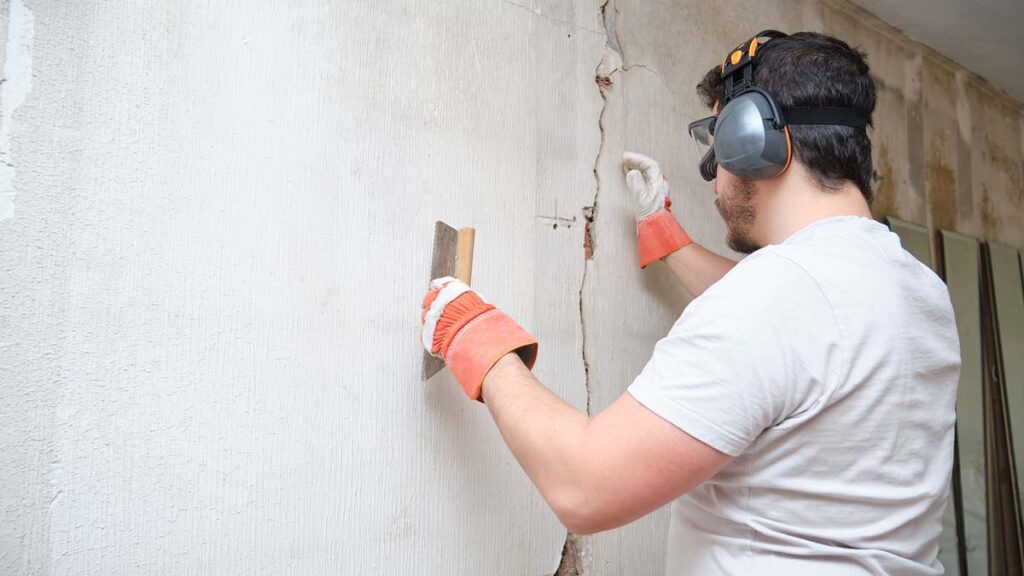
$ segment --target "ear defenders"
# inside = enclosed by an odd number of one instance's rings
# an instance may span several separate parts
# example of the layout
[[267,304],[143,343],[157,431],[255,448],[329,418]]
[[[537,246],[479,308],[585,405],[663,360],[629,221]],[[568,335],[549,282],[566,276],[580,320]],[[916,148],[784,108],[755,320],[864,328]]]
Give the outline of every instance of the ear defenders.
[[729,53],[721,67],[725,96],[718,115],[702,119],[690,124],[689,131],[698,151],[700,175],[707,181],[715,179],[718,165],[740,178],[755,180],[774,178],[784,173],[792,162],[793,148],[788,126],[804,124],[839,125],[863,128],[870,122],[869,114],[857,108],[827,106],[780,108],[768,92],[754,85],[753,77],[759,58],[759,48],[776,38],[786,37],[783,32],[768,30],[759,33]]

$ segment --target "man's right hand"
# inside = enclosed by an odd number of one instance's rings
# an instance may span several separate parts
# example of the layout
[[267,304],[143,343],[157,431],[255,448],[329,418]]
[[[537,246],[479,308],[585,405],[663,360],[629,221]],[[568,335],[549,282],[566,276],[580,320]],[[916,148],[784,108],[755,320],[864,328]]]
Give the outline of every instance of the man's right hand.
[[644,155],[628,151],[623,153],[623,168],[626,175],[626,182],[632,198],[634,214],[637,222],[638,251],[641,268],[674,252],[693,242],[670,213],[671,200],[669,196],[669,187],[656,161]]

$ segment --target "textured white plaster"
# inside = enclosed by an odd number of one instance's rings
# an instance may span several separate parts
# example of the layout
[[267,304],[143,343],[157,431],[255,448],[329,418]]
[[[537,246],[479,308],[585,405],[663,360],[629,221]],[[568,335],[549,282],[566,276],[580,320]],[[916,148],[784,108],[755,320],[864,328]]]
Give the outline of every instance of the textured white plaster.
[[[484,405],[468,401],[446,371],[426,383],[420,382],[419,305],[427,286],[434,219],[477,228],[474,284],[544,341],[536,374],[577,406],[583,406],[577,292],[582,267],[582,228],[538,224],[549,198],[575,216],[593,190],[599,95],[592,77],[603,39],[569,24],[598,7],[551,1],[543,17],[502,2],[371,2],[96,3],[70,33],[87,39],[70,101],[81,128],[66,135],[83,154],[73,167],[69,239],[67,332],[55,420],[55,458],[45,466],[54,499],[48,508],[50,574],[550,574],[556,567],[566,533],[502,442]],[[68,105],[55,87],[33,91],[29,103],[52,122]],[[37,12],[37,36],[64,19],[61,5]]]
[[[17,161],[18,211],[0,225],[0,543],[0,574],[532,574],[552,574],[567,535],[505,447],[484,407],[468,401],[446,371],[423,384],[417,316],[427,279],[434,219],[477,228],[474,285],[531,331],[541,343],[536,376],[573,406],[598,412],[621,394],[689,299],[663,267],[636,270],[635,228],[620,165],[622,149],[638,150],[658,158],[670,180],[676,215],[697,241],[724,253],[724,231],[708,184],[699,179],[684,128],[705,112],[692,91],[702,74],[745,35],[771,25],[790,31],[818,25],[824,18],[819,3],[739,0],[718,4],[615,1],[613,18],[603,19],[600,0],[402,2],[395,0],[53,2],[13,0],[5,29],[24,40],[26,14],[33,37],[30,66],[9,41],[5,65],[30,73],[31,89],[4,128]],[[664,509],[634,524],[577,542],[584,574],[662,574],[667,516]],[[886,56],[885,80],[899,88],[905,68]],[[593,214],[594,259],[584,260],[586,214]],[[1020,207],[995,198],[1007,221],[1021,218]],[[611,75],[603,99],[594,73]],[[864,34],[855,19],[839,33]],[[887,117],[879,126],[905,126]]]
[[3,82],[0,86],[0,221],[13,217],[15,208],[14,197],[15,165],[11,149],[11,141],[15,111],[24,102],[32,87],[32,54],[34,34],[33,14],[26,8],[22,0],[11,0],[9,8],[6,53]]

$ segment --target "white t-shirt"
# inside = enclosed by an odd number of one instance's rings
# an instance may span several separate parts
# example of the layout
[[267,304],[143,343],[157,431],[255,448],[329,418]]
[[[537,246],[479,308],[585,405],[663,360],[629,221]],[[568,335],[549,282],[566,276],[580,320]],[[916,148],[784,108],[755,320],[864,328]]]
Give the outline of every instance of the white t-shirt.
[[881,224],[865,218],[849,216],[820,220],[782,242],[754,252],[689,305],[628,390],[638,401],[685,432],[735,458],[715,476],[672,503],[666,575],[910,575],[943,573],[937,557],[941,517],[947,498],[953,461],[955,402],[960,366],[959,344],[948,290],[934,273],[901,248],[898,237]]

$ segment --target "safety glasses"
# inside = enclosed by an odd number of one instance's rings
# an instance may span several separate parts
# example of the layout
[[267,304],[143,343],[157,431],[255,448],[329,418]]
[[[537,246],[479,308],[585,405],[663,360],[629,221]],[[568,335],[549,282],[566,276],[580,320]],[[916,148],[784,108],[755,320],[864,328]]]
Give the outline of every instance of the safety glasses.
[[707,181],[711,181],[716,177],[717,165],[714,146],[714,135],[717,116],[710,116],[688,124],[688,131],[694,143],[700,174]]
[[713,149],[714,145],[714,127],[718,116],[710,116],[693,122],[688,125],[688,130],[695,147],[698,162],[702,161],[709,150]]

